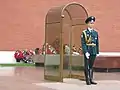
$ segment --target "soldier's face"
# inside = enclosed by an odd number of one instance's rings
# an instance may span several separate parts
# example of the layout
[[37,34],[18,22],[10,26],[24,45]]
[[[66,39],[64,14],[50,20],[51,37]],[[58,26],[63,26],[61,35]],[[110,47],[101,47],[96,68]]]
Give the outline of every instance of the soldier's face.
[[94,22],[89,22],[88,25],[88,27],[93,28],[94,26]]

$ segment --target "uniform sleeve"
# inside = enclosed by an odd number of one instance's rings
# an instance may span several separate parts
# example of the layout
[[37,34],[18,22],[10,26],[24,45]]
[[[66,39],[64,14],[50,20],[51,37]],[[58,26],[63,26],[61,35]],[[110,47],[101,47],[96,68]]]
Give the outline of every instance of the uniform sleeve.
[[96,42],[97,54],[99,54],[99,36],[97,31],[97,42]]
[[82,49],[83,53],[86,53],[87,51],[87,46],[85,40],[85,36],[83,32],[81,35],[81,39]]

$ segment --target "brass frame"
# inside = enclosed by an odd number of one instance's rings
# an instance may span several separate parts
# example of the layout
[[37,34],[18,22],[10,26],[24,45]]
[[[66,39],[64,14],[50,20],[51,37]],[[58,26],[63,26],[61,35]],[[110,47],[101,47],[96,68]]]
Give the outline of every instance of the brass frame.
[[[59,77],[49,76],[49,75],[45,75],[45,69],[44,69],[44,79],[47,79],[47,80],[59,81],[62,82],[64,77],[63,77],[63,40],[64,38],[63,38],[63,20],[64,20],[64,12],[66,10],[66,8],[72,6],[72,5],[76,5],[82,8],[86,16],[84,18],[87,18],[88,17],[88,14],[85,8],[81,4],[75,2],[73,2],[66,5],[60,6],[60,7],[54,7],[49,10],[46,16],[46,19],[45,19],[45,44],[47,40],[47,26],[48,24],[52,24],[52,23],[60,23],[60,66],[59,66]],[[71,15],[69,14],[69,16],[71,20],[71,26],[70,25],[71,29],[70,29],[70,36],[71,36],[71,38],[70,38],[70,43],[73,43],[71,42],[72,41],[72,30],[73,30],[73,26],[78,25],[78,24],[76,24],[74,25],[74,24],[72,24],[72,18]],[[70,78],[85,78],[77,75],[73,75],[71,74],[71,69],[70,69],[70,72],[68,77],[70,77]],[[69,65],[71,66],[71,63],[72,63],[72,57],[71,57],[72,55],[70,54],[70,62],[69,62]],[[46,53],[44,58],[44,64],[46,59]],[[58,20],[55,19],[55,18],[53,18],[55,16],[58,18]],[[70,49],[72,47],[72,44],[70,44]],[[53,21],[49,21],[52,20],[51,18],[53,18]],[[52,17],[51,17],[51,13],[52,13]],[[45,49],[47,48],[45,47]],[[80,9],[78,8],[78,9]],[[70,51],[71,52],[71,50]],[[68,12],[69,12],[69,11]]]

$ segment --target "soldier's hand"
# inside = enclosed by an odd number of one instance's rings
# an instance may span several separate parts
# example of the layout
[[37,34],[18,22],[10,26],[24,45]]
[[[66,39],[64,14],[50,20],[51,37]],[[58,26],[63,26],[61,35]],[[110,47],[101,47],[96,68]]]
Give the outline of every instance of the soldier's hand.
[[99,54],[96,55],[99,56]]
[[90,54],[87,52],[85,54],[87,59],[89,59]]

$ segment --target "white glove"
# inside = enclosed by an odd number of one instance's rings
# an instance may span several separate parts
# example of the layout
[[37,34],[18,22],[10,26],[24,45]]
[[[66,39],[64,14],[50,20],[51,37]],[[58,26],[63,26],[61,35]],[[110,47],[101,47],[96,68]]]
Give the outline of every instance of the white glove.
[[89,59],[90,54],[87,52],[85,54],[87,59]]
[[96,55],[99,56],[99,54]]

